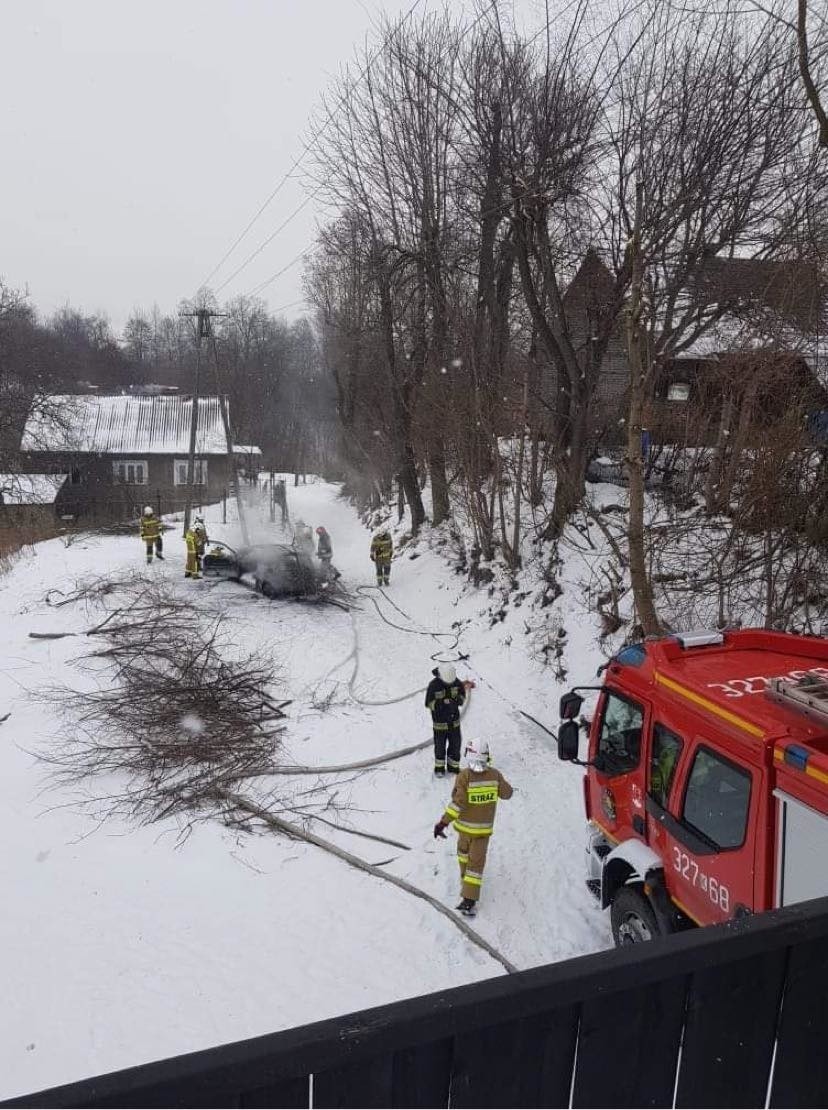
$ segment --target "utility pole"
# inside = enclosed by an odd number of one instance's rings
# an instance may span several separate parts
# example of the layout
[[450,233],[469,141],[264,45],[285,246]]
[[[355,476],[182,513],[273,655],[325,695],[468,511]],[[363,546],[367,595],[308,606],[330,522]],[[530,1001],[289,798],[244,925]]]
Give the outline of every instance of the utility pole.
[[249,546],[249,535],[236,466],[236,459],[226,397],[222,388],[218,351],[214,335],[208,321],[208,331],[214,358],[214,367],[216,387],[225,435],[228,471],[237,506],[237,514],[244,545]]
[[195,459],[197,438],[201,361],[201,341],[211,336],[211,317],[222,315],[205,308],[199,308],[192,312],[182,313],[183,317],[196,319],[196,363],[192,399],[192,409],[188,461],[188,467],[183,529],[185,536],[190,527],[195,485]]

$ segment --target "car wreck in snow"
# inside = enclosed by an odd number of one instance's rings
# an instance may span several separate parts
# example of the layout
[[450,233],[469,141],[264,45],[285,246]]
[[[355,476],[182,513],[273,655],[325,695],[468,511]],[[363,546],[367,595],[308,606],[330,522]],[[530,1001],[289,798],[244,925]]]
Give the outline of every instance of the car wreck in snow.
[[207,577],[216,577],[239,581],[246,577],[252,578],[254,587],[267,597],[291,596],[296,597],[315,595],[328,583],[320,565],[311,554],[287,544],[266,543],[253,545],[235,550],[224,544],[215,543],[203,559],[203,574]]

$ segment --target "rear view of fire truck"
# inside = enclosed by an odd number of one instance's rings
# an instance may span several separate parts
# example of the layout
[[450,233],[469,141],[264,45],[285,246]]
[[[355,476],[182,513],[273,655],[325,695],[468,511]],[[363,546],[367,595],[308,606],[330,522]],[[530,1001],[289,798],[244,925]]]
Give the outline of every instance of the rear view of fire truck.
[[609,908],[616,944],[636,943],[686,927],[716,923],[828,893],[828,711],[828,641],[763,630],[678,635],[625,648],[607,666],[603,686],[577,687],[562,697],[558,750],[559,758],[578,763],[580,714],[585,690],[599,691],[598,704],[590,728],[584,792],[588,824],[587,883],[604,908]]

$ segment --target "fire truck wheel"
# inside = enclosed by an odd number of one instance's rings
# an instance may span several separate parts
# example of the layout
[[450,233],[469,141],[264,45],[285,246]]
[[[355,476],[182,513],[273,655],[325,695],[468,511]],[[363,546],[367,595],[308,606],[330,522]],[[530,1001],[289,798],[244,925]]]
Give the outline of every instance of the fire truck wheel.
[[649,941],[661,933],[654,911],[647,897],[634,887],[621,886],[616,893],[611,904],[611,922],[613,935],[616,946],[622,946]]

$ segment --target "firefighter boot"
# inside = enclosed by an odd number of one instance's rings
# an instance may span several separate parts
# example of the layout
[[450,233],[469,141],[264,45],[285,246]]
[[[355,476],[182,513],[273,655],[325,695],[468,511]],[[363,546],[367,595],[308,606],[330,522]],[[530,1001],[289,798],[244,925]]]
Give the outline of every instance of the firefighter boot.
[[476,903],[473,899],[467,898],[462,898],[456,909],[461,912],[464,916],[471,917],[476,916]]

